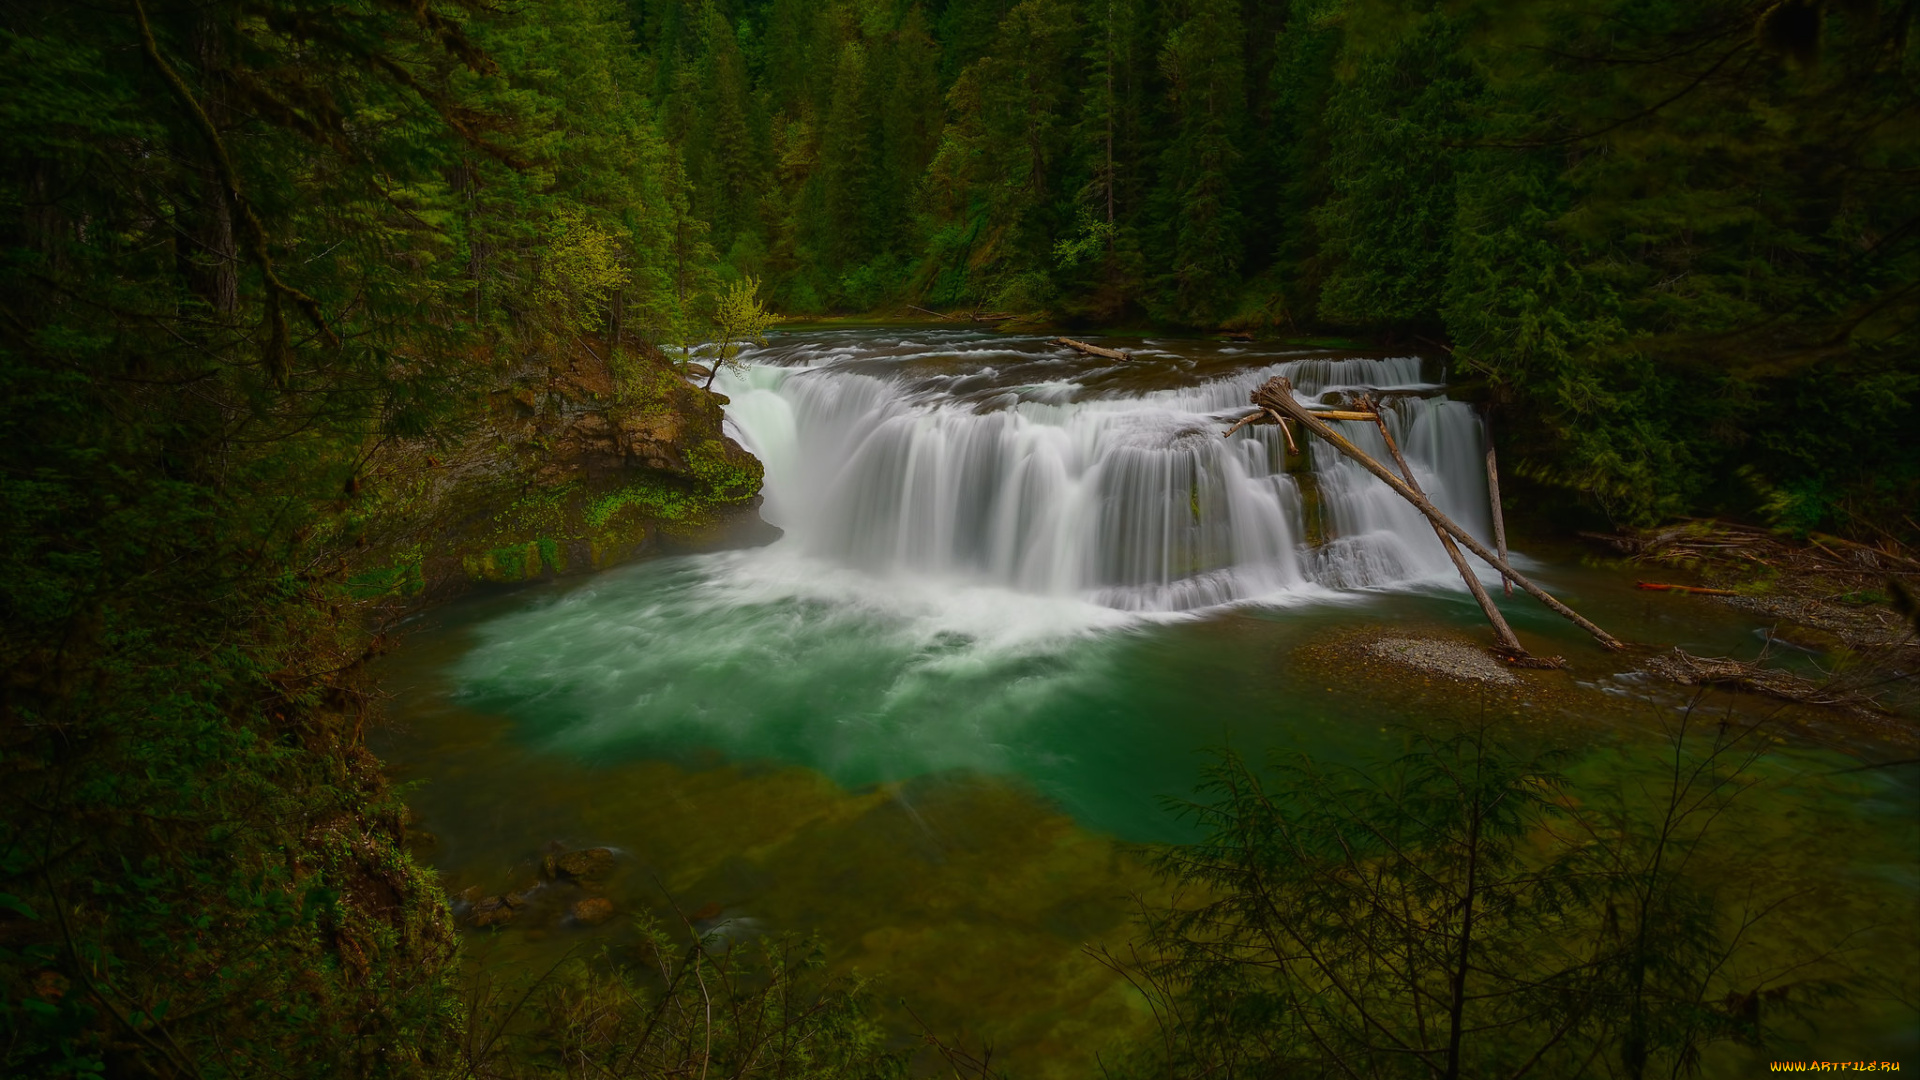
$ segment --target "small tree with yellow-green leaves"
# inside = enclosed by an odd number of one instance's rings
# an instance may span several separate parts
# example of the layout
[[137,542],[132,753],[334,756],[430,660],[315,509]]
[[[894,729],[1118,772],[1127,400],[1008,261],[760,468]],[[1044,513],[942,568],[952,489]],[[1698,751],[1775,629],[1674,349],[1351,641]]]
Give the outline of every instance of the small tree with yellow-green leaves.
[[620,239],[575,207],[565,206],[554,211],[545,252],[538,267],[532,295],[559,333],[575,337],[603,325],[612,298],[628,285],[630,275]]
[[759,280],[747,274],[740,280],[729,284],[715,293],[715,307],[712,319],[713,341],[717,350],[705,384],[709,389],[715,376],[722,366],[739,366],[738,355],[748,343],[766,345],[765,333],[775,317],[758,298]]

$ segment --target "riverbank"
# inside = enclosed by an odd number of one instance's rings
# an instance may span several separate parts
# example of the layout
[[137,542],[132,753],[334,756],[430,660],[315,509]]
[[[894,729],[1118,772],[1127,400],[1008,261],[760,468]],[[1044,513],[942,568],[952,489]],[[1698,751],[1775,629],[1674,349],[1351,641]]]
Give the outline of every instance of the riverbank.
[[509,586],[592,573],[641,558],[768,542],[779,534],[758,517],[763,466],[723,430],[725,398],[696,385],[664,353],[644,345],[612,346],[581,341],[547,354],[532,354],[499,378],[466,414],[429,438],[387,440],[372,448],[356,480],[355,526],[347,531],[348,586],[382,622],[480,587]]

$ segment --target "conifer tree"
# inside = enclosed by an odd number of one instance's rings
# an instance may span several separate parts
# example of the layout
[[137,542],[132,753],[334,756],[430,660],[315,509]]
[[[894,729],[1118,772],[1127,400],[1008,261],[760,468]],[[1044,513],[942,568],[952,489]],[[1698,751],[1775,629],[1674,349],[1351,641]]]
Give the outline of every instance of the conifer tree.
[[883,143],[882,196],[883,234],[886,245],[905,244],[914,194],[938,146],[944,118],[938,81],[939,45],[933,39],[920,7],[909,8],[890,44],[888,84],[881,103],[881,132]]
[[836,59],[828,109],[821,131],[821,217],[826,233],[822,250],[831,269],[840,272],[858,265],[874,253],[877,224],[874,212],[879,175],[875,142],[876,114],[870,89],[868,51],[858,40],[851,40],[842,45]]
[[710,225],[713,247],[725,254],[744,236],[749,246],[757,246],[757,213],[759,179],[765,174],[753,141],[747,66],[732,26],[710,1],[703,8],[702,40],[703,52],[700,77],[702,136],[701,182],[695,187],[703,196],[695,206]]
[[1461,30],[1441,12],[1419,16],[1410,29],[1361,59],[1358,73],[1330,96],[1324,120],[1329,133],[1329,197],[1312,212],[1327,270],[1318,307],[1320,317],[1335,324],[1390,328],[1431,327],[1436,324],[1454,222],[1453,157],[1445,144],[1467,134],[1466,106],[1478,90],[1473,73],[1456,52]]
[[1242,251],[1240,195],[1235,183],[1244,131],[1243,32],[1238,3],[1233,0],[1186,0],[1169,6],[1169,29],[1157,60],[1166,85],[1169,136],[1160,156],[1159,203],[1163,211],[1162,236],[1156,248],[1168,284],[1160,300],[1170,314],[1184,322],[1206,323],[1220,318],[1237,285]]
[[1137,0],[1085,0],[1084,9],[1087,43],[1082,55],[1086,73],[1074,136],[1077,161],[1074,175],[1084,177],[1079,190],[1075,234],[1055,245],[1056,257],[1083,267],[1081,278],[1094,293],[1088,306],[1092,313],[1111,318],[1126,308],[1137,290],[1140,273],[1139,241],[1134,226],[1140,212],[1139,188],[1143,171],[1139,142],[1145,74],[1140,68],[1151,51],[1143,40],[1142,4]]

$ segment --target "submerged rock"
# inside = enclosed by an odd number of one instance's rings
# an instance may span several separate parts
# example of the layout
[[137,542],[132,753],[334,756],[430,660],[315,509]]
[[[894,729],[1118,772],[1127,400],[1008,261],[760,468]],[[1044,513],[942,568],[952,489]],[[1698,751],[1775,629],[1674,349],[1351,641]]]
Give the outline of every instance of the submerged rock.
[[468,919],[471,925],[481,928],[504,924],[512,920],[518,912],[519,905],[510,903],[506,897],[495,896],[481,899],[474,903],[469,913]]
[[600,847],[566,852],[552,858],[555,876],[586,882],[600,881],[610,875],[614,867],[614,854],[609,848]]
[[568,911],[568,918],[576,924],[587,926],[598,925],[607,921],[613,916],[615,910],[612,902],[604,897],[588,897],[573,904]]

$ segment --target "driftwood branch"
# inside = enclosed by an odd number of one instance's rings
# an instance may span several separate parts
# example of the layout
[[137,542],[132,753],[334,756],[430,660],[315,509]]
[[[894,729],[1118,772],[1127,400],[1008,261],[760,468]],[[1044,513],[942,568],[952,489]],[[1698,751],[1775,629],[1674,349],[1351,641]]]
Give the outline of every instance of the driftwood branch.
[[981,314],[977,312],[969,312],[963,316],[944,313],[918,306],[909,304],[908,308],[948,321],[963,321],[979,323],[991,323],[1009,321],[1021,317],[1014,314]]
[[1060,337],[1048,343],[1064,346],[1086,354],[1097,356],[1119,361],[1128,361],[1132,359],[1130,352],[1104,348],[1066,337]]
[[1462,546],[1491,565],[1527,593],[1584,630],[1609,649],[1624,650],[1623,644],[1514,570],[1508,563],[1440,511],[1421,494],[1337,432],[1294,397],[1291,382],[1277,375],[1252,393],[1253,405],[1292,419],[1385,482],[1437,526],[1448,533]]
[[1868,695],[1838,685],[1823,685],[1791,673],[1729,658],[1705,658],[1692,655],[1677,647],[1670,652],[1650,657],[1641,667],[1682,685],[1705,686],[1722,686],[1762,693],[1786,700],[1812,705],[1844,707],[1867,713],[1886,713],[1885,707]]
[[1697,587],[1681,585],[1640,581],[1635,584],[1638,589],[1653,591],[1668,591],[1695,594],[1721,596],[1729,596],[1738,595],[1735,590],[1715,588]]
[[1237,421],[1224,433],[1223,437],[1230,437],[1242,428],[1267,415],[1264,411],[1256,411]]
[[[1558,666],[1532,657],[1522,645],[1455,542],[1438,523],[1429,521],[1448,556],[1492,627],[1495,635],[1495,651],[1515,663],[1525,665]],[[1377,403],[1367,399],[1362,402],[1372,408],[1372,416],[1392,457],[1410,489],[1417,495],[1425,497],[1410,466],[1394,440]]]

